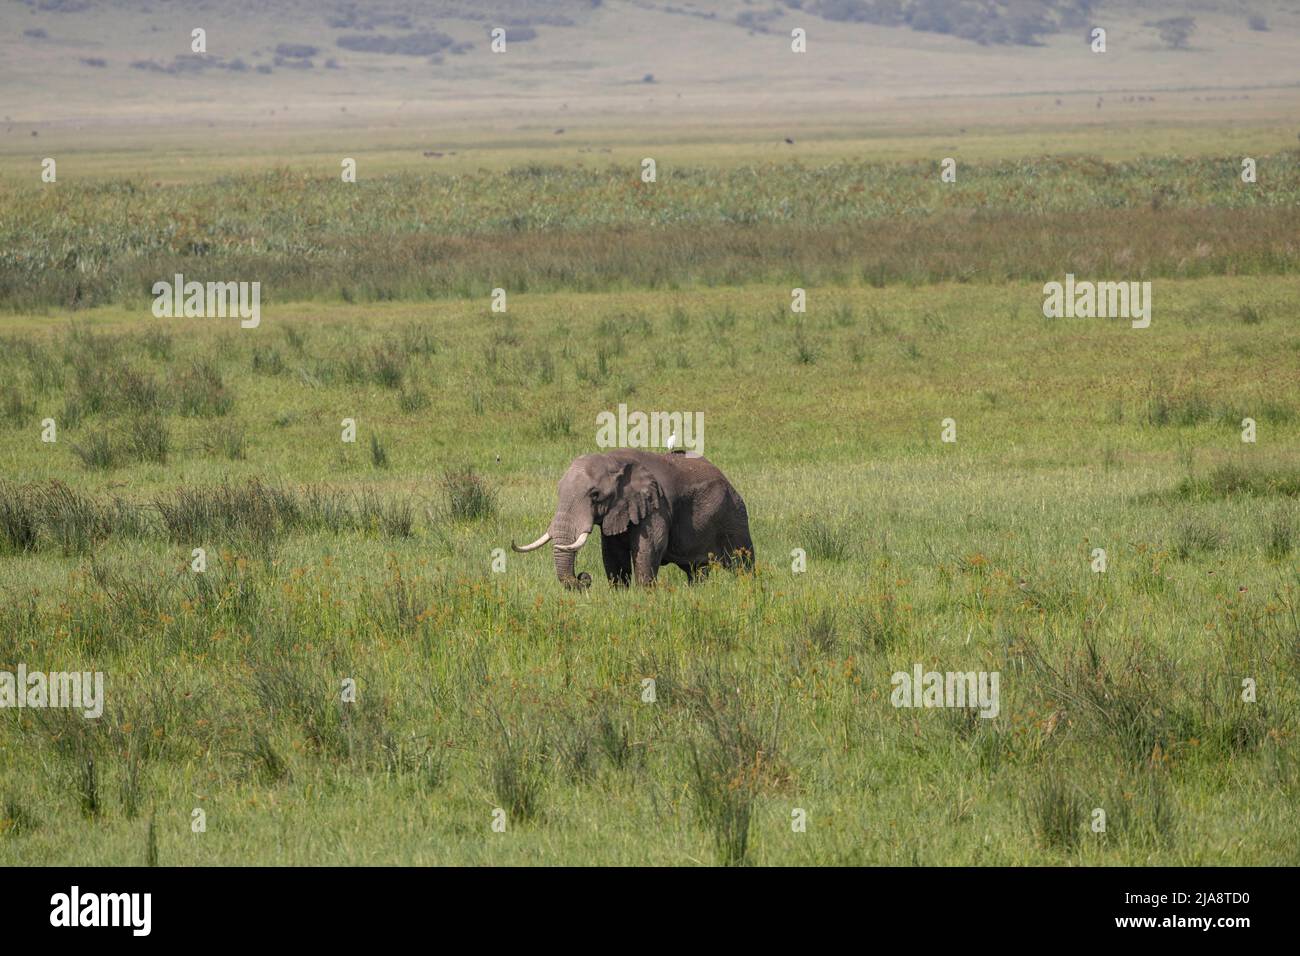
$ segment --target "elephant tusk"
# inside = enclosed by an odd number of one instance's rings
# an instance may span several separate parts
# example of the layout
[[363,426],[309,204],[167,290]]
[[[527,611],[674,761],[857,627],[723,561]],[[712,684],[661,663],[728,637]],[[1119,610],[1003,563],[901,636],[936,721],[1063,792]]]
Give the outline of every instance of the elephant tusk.
[[575,552],[581,549],[584,545],[589,536],[590,532],[582,532],[572,544],[568,545],[555,545],[555,550],[570,552]]
[[551,536],[548,530],[542,536],[532,543],[521,547],[517,545],[512,541],[511,544],[512,550],[518,553],[525,553],[533,551],[541,547],[549,541]]

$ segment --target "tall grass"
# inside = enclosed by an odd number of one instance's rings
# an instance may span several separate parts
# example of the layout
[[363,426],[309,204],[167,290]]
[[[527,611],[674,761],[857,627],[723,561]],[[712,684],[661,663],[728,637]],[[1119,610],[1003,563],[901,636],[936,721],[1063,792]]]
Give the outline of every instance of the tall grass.
[[446,497],[448,513],[453,520],[478,520],[490,517],[496,513],[497,507],[496,495],[483,477],[476,472],[472,466],[464,465],[444,470],[440,481]]
[[[375,301],[486,293],[494,287],[551,291],[639,286],[664,287],[683,278],[712,284],[781,279],[793,270],[811,282],[831,283],[853,273],[865,284],[1056,278],[1074,250],[1085,249],[1099,274],[1158,276],[1285,273],[1296,267],[1294,210],[1300,190],[1294,153],[1260,158],[1260,183],[1244,191],[1223,174],[1233,158],[1156,158],[1112,163],[1089,157],[965,163],[960,185],[940,184],[927,164],[846,161],[816,166],[775,162],[724,169],[677,167],[645,203],[620,170],[558,166],[541,179],[505,171],[453,176],[400,174],[370,181],[362,211],[318,178],[285,170],[186,185],[69,183],[60,188],[63,201],[86,211],[79,217],[51,216],[39,188],[9,188],[3,197],[7,215],[0,240],[0,308],[137,300],[159,275],[198,271],[193,258],[201,254],[204,273],[255,277],[289,300],[325,296]],[[362,375],[396,388],[402,368],[390,356],[360,356]],[[437,344],[416,329],[403,342],[433,353]],[[254,252],[245,237],[260,237]]]
[[[370,308],[285,305],[287,332],[198,329],[151,353],[131,316],[98,317],[68,331],[23,320],[0,352],[0,368],[37,414],[3,446],[12,464],[0,492],[0,668],[103,669],[110,693],[102,720],[53,709],[0,712],[0,854],[16,862],[141,863],[154,807],[162,863],[341,862],[1117,865],[1288,862],[1295,857],[1297,766],[1295,475],[1297,420],[1276,416],[1247,447],[1225,421],[1266,393],[1279,409],[1300,407],[1287,362],[1300,346],[1281,320],[1295,291],[1275,278],[1171,280],[1158,293],[1161,348],[1144,350],[1125,326],[1041,321],[1034,284],[874,289],[852,268],[830,295],[812,286],[806,336],[819,347],[814,365],[793,361],[788,278],[775,285],[688,290],[688,263],[665,272],[681,289],[511,299],[510,327],[466,320],[462,307],[436,306],[406,333],[410,306]],[[574,455],[592,450],[591,412],[618,404],[705,412],[710,455],[745,496],[760,559],[752,575],[715,574],[691,586],[676,567],[662,569],[656,588],[561,590],[545,555],[496,557],[514,532],[538,532],[554,506],[555,484]],[[999,671],[1001,714],[891,706],[891,673],[923,668]],[[238,400],[225,416],[184,415],[173,382],[206,361]],[[401,387],[345,379],[342,362],[378,347],[406,357]],[[133,424],[156,416],[170,433],[166,465],[139,461],[128,440]],[[70,447],[102,433],[123,457],[111,472],[82,469]],[[1147,421],[1148,381],[1180,381],[1193,367],[1198,391],[1171,387],[1166,425]],[[192,839],[168,808],[205,807],[218,833]],[[118,400],[117,381],[163,383],[158,408]],[[36,388],[21,340],[63,369]],[[285,371],[251,368],[252,342],[281,351]],[[86,755],[95,758],[94,825],[82,818]],[[340,448],[338,422],[349,415],[366,425],[361,443]],[[602,538],[595,534],[577,562],[600,580]],[[940,446],[937,423],[951,415],[961,424],[958,445]],[[73,425],[57,411],[86,385],[86,405]],[[60,420],[58,443],[42,443],[36,426],[47,413]],[[382,436],[390,468],[371,469],[369,435]],[[244,439],[245,458],[226,457],[225,430]],[[418,387],[428,404],[409,414],[399,404]],[[1257,304],[1261,322],[1239,321],[1240,302]],[[491,832],[494,809],[506,810],[507,834]],[[356,702],[340,699],[343,678],[357,680]],[[1088,564],[1098,546],[1110,556],[1102,574]],[[206,548],[206,571],[190,569],[194,547]],[[807,811],[807,831],[791,830],[792,810]],[[577,388],[580,367],[605,384]]]

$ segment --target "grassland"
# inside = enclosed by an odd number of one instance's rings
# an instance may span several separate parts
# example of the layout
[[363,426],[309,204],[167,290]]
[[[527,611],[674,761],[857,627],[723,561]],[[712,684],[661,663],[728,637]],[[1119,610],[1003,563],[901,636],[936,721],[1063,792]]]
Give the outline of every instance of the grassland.
[[[482,20],[412,3],[408,33],[437,28],[477,47],[441,61],[345,50],[325,8],[207,9],[213,62],[242,57],[253,69],[158,73],[186,52],[194,8],[61,11],[8,5],[45,36],[0,35],[0,380],[0,671],[103,671],[108,699],[97,721],[61,709],[0,709],[0,864],[1300,864],[1300,205],[1291,11],[1258,3],[1271,28],[1251,29],[1242,10],[1200,11],[1191,50],[1164,50],[1142,11],[1104,8],[1112,49],[1099,58],[1071,30],[1016,48],[862,24],[813,22],[809,56],[784,54],[793,8],[766,31],[745,29],[740,2],[712,22],[651,5],[572,4],[573,18],[498,58],[484,51]],[[596,416],[625,402],[634,409],[703,412],[706,452],[746,498],[759,560],[753,574],[716,574],[694,587],[670,567],[654,589],[607,589],[593,545],[578,558],[597,586],[565,592],[546,557],[508,552],[546,527],[563,469],[595,445]],[[1042,284],[1070,272],[1085,279],[1152,282],[1152,324],[1042,317]],[[261,281],[262,323],[151,316],[151,286],[180,272],[193,281]],[[999,714],[891,706],[892,674],[924,670],[999,672]],[[317,45],[319,69],[277,62],[278,42]],[[358,182],[341,182],[341,158],[357,158]],[[808,312],[791,314],[792,288],[808,290]],[[57,183],[39,181],[43,158],[57,159]],[[940,181],[942,158],[957,159],[957,182]],[[1244,156],[1258,161],[1258,182],[1241,182]],[[642,158],[657,160],[657,182],[640,181]]]
[[[1156,280],[1154,324],[1041,318],[1038,283],[812,286],[808,315],[790,315],[788,285],[512,295],[507,315],[491,315],[484,300],[277,303],[255,331],[211,320],[155,320],[137,305],[5,318],[0,660],[37,669],[104,670],[109,702],[100,721],[32,709],[0,714],[1,856],[8,863],[143,864],[153,850],[162,864],[237,863],[1296,863],[1300,630],[1296,571],[1300,366],[1294,279],[1268,276]],[[560,591],[546,559],[509,555],[505,573],[492,573],[493,550],[541,529],[553,508],[553,484],[571,457],[591,449],[596,412],[619,403],[706,412],[706,451],[747,497],[759,554],[758,573],[690,586],[672,569],[654,591]],[[938,670],[1000,670],[1003,697],[998,718],[890,707],[890,675],[919,663]],[[1259,442],[1240,442],[1241,417],[1260,421]],[[358,420],[357,444],[338,441],[342,418]],[[188,570],[196,546],[211,554],[205,575]],[[57,443],[40,442],[42,418],[60,422]],[[1108,811],[1106,834],[1087,829],[1094,807]],[[345,677],[360,685],[356,704],[338,700]],[[945,417],[958,424],[957,444],[939,442]],[[807,551],[808,572],[791,573],[792,549]],[[1107,572],[1090,570],[1093,548],[1108,550]],[[792,809],[808,811],[807,832],[791,832]],[[1257,702],[1240,701],[1244,677],[1257,680]],[[194,809],[206,811],[206,833],[190,832]],[[506,833],[490,829],[496,807],[507,811]],[[644,679],[656,680],[656,703],[642,702]]]
[[1062,261],[1077,270],[1159,277],[1293,273],[1296,269],[1297,152],[1256,156],[1258,182],[1242,183],[1239,156],[1104,161],[1095,157],[1027,158],[960,165],[957,183],[940,182],[938,161],[886,164],[846,159],[811,165],[790,161],[728,167],[664,166],[651,184],[641,180],[639,165],[585,167],[542,164],[463,174],[399,174],[351,183],[287,169],[173,186],[126,179],[0,187],[7,213],[0,225],[0,303],[19,309],[123,303],[146,305],[158,276],[236,275],[261,282],[265,302],[320,298],[353,301],[484,297],[497,286],[517,292],[654,288],[784,281],[792,285],[1038,279],[1060,276]]

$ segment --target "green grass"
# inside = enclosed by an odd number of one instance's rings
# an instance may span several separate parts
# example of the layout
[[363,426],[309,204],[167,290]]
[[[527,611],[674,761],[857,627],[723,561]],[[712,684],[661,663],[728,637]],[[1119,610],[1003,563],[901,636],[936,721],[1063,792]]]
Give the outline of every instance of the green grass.
[[[1300,199],[1295,150],[1259,156],[1259,182],[1241,183],[1238,156],[1105,160],[1091,156],[962,161],[957,183],[940,182],[937,161],[883,164],[853,158],[815,165],[789,160],[723,168],[663,164],[653,185],[639,179],[639,165],[586,167],[535,162],[494,171],[387,175],[350,182],[286,168],[176,186],[126,179],[0,185],[0,305],[16,310],[148,303],[158,279],[260,281],[263,303],[322,298],[364,302],[482,296],[499,287],[510,291],[585,291],[789,281],[790,285],[976,282],[1058,278],[1068,267],[1102,276],[1170,277],[1289,273],[1297,268],[1294,243]],[[394,388],[397,374],[370,354],[358,354],[350,373]],[[278,368],[275,352],[252,358],[271,374]]]
[[[211,34],[212,57],[271,68],[160,75],[130,66],[194,27],[185,9],[31,13],[48,36],[0,35],[6,119],[0,127],[0,670],[103,670],[108,698],[98,721],[62,709],[0,710],[0,864],[1290,864],[1300,863],[1300,300],[1292,22],[1253,32],[1241,11],[1199,11],[1195,50],[1164,51],[1143,16],[1107,12],[1112,49],[1099,59],[1072,28],[1039,47],[1006,47],[829,20],[790,8],[770,33],[746,27],[749,3],[732,0],[711,20],[636,5],[590,5],[503,58],[483,49],[483,23],[408,3],[414,29],[445,28],[477,48],[441,62],[341,50],[330,10],[296,18],[248,13],[239,36]],[[568,462],[595,449],[596,416],[624,402],[637,409],[704,413],[707,451],[747,500],[758,564],[690,586],[670,567],[651,590],[606,588],[596,541],[577,558],[593,588],[563,591],[548,556],[508,550],[543,531]],[[1041,286],[1070,272],[1085,280],[1151,280],[1155,315],[1146,331],[1115,320],[1044,320]],[[261,281],[262,323],[150,317],[151,286],[180,272],[192,280]],[[891,707],[894,672],[996,670],[1000,712]],[[269,62],[281,40],[321,47],[314,70]],[[783,55],[792,21],[811,23],[809,57]],[[808,290],[808,313],[790,314],[793,288]],[[640,182],[642,158],[657,160],[658,182]],[[1258,182],[1240,182],[1242,158],[1257,160]],[[957,159],[957,182],[939,180],[942,158]],[[340,181],[343,157],[357,160],[357,183]],[[43,158],[57,159],[57,183],[40,181]],[[508,290],[509,313],[490,310],[495,288]]]
[[[0,859],[7,863],[567,863],[1297,863],[1300,594],[1291,520],[1300,478],[1300,335],[1288,322],[1298,303],[1289,277],[1157,279],[1151,329],[1105,320],[1043,320],[1038,283],[809,286],[809,313],[791,316],[788,284],[611,293],[511,294],[508,316],[490,314],[487,299],[366,305],[307,303],[267,305],[258,330],[219,320],[156,320],[134,305],[4,319],[0,369],[19,404],[0,451],[0,668],[104,670],[108,703],[98,723],[58,711],[0,711]],[[652,590],[608,590],[593,546],[578,558],[598,584],[580,595],[562,591],[546,556],[508,553],[550,521],[556,481],[573,456],[594,450],[595,415],[626,400],[632,408],[704,411],[707,453],[746,497],[758,556],[758,571],[689,587],[675,568]],[[1001,672],[999,717],[890,707],[891,673],[924,668]],[[97,434],[122,453],[90,468],[75,452]],[[166,458],[131,451],[141,422],[146,452],[166,428]],[[1241,443],[1238,412],[1260,421],[1258,443]],[[940,442],[941,420],[956,419],[958,443]],[[57,420],[58,442],[40,441],[43,418]],[[189,570],[195,547],[207,549],[207,572]],[[345,417],[357,421],[357,442],[340,442]],[[1109,555],[1104,575],[1089,568],[1096,547]],[[807,573],[791,573],[793,549],[807,553]],[[1256,680],[1257,702],[1240,701],[1245,677]],[[206,811],[207,832],[191,832],[193,809]],[[807,811],[807,832],[792,832],[793,810]],[[1089,828],[1096,807],[1108,815],[1104,834]],[[506,811],[506,832],[492,832],[494,808]],[[507,549],[505,573],[492,572],[496,548]]]

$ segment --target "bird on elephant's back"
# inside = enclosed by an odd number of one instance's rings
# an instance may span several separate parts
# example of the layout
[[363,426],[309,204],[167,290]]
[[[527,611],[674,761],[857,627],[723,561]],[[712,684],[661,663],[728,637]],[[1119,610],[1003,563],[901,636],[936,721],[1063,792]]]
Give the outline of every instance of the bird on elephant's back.
[[605,453],[584,455],[574,460],[558,484],[556,512],[547,530],[531,544],[511,547],[522,554],[551,543],[557,577],[567,587],[588,587],[591,575],[574,573],[576,557],[598,524],[606,577],[613,585],[653,584],[661,566],[672,563],[682,569],[690,582],[707,572],[712,561],[727,567],[753,567],[754,551],[744,500],[718,468],[700,456],[621,449]]

